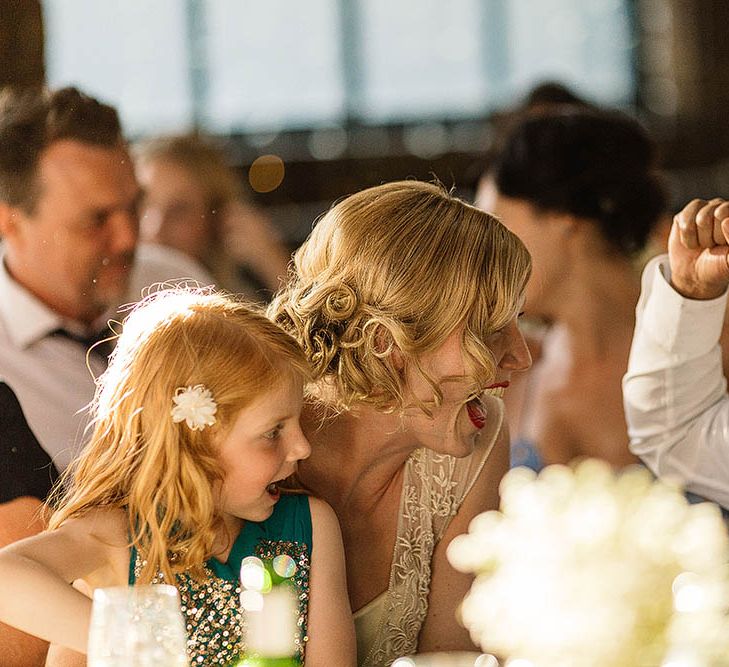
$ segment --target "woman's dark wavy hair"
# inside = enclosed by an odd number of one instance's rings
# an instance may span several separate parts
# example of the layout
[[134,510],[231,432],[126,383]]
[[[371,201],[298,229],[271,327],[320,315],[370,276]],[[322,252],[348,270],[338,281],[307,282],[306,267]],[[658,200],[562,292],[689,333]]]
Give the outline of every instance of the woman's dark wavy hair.
[[491,169],[491,175],[499,192],[504,196],[527,201],[539,210],[569,214],[594,221],[612,247],[623,254],[632,255],[642,250],[654,225],[666,208],[666,194],[657,166],[655,146],[645,131],[636,121],[621,113],[573,107],[528,116],[512,129]]

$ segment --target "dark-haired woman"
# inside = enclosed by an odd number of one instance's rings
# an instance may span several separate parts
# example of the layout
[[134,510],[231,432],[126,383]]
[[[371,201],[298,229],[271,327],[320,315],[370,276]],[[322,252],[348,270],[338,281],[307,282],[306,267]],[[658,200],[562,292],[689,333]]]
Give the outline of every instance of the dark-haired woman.
[[595,456],[621,467],[637,460],[629,452],[620,381],[626,370],[634,323],[634,311],[640,288],[638,258],[665,209],[665,197],[655,165],[654,146],[640,126],[626,115],[592,110],[565,108],[524,118],[510,133],[498,158],[479,186],[478,206],[497,215],[525,244],[533,257],[533,273],[526,294],[525,313],[550,325],[542,342],[541,360],[523,380],[521,391],[507,395],[507,412],[512,420],[512,463],[538,466],[551,463],[565,463],[579,456]]

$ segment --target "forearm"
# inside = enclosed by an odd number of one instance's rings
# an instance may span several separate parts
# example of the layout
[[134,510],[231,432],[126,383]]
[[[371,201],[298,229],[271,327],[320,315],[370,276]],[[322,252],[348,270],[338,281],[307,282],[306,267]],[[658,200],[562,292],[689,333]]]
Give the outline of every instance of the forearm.
[[226,212],[224,227],[226,231],[225,238],[226,250],[237,263],[247,266],[264,282],[269,289],[276,290],[280,285],[280,280],[285,277],[288,264],[291,258],[290,252],[282,242],[271,226],[268,218],[261,210],[245,202],[235,202],[229,206]]
[[287,266],[290,259],[290,255],[283,246],[272,241],[268,246],[263,246],[259,252],[250,254],[247,258],[246,262],[250,267],[263,281],[268,288],[275,291],[280,287],[280,283],[286,276]]
[[46,657],[48,650],[48,643],[36,637],[27,634],[0,622],[0,654],[2,667],[44,667],[46,663]]
[[87,667],[86,655],[77,652],[67,648],[56,645],[52,645],[49,649],[47,659],[45,663],[45,667]]
[[25,496],[0,504],[0,547],[4,546],[39,533],[44,529],[46,521],[46,515],[43,504],[39,499]]
[[723,315],[725,298],[707,302],[685,300],[672,293],[666,279],[655,273],[657,266],[653,262],[646,270],[628,371],[623,382],[624,398],[632,450],[660,477],[676,476],[688,489],[729,506],[729,401],[723,376],[718,341]]
[[0,554],[0,580],[4,582],[0,592],[0,620],[18,629],[47,641],[68,647],[85,653],[91,609],[91,601],[52,571],[32,559],[7,551]]

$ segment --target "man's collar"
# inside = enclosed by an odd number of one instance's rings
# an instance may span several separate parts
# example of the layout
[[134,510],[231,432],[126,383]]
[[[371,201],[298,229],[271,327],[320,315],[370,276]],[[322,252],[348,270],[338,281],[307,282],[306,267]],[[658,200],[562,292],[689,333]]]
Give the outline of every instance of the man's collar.
[[26,348],[62,326],[64,319],[34,296],[11,277],[5,265],[4,252],[0,257],[0,314],[9,337],[15,346],[19,348]]

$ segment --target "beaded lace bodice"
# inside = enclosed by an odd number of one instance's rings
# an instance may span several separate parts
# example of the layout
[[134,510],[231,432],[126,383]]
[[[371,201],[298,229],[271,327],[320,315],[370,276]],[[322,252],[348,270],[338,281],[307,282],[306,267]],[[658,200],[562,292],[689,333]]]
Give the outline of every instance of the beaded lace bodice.
[[398,657],[416,652],[419,633],[427,613],[431,576],[431,564],[434,548],[443,535],[481,471],[496,441],[503,419],[503,404],[498,400],[493,400],[489,412],[489,422],[479,438],[474,453],[463,459],[438,454],[426,449],[417,449],[407,461],[401,497],[398,526],[384,611],[380,619],[375,639],[366,656],[359,656],[359,667],[387,667]]

